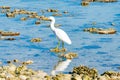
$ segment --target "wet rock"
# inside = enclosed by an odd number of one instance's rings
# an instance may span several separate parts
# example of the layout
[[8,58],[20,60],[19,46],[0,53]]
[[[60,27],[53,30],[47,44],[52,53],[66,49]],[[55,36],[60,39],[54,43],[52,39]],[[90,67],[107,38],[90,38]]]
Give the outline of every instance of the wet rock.
[[106,29],[98,28],[87,28],[83,30],[86,32],[94,33],[101,34],[115,34],[117,31],[115,29],[111,28]]
[[52,80],[71,80],[71,77],[73,77],[69,74],[59,74],[57,75],[53,77],[52,76]]
[[58,12],[58,10],[56,9],[47,9],[47,12]]
[[28,78],[26,76],[22,75],[19,76],[20,80],[26,80]]
[[38,21],[35,21],[36,26],[37,25],[41,23],[40,20],[36,20]]
[[92,79],[96,79],[98,76],[98,71],[97,70],[93,68],[91,69],[86,66],[79,65],[81,66],[77,67],[74,67],[73,69],[73,73],[80,75],[82,74],[87,76],[91,78]]
[[[27,65],[33,63],[33,61],[31,60],[26,61],[22,62],[21,62],[16,59],[11,61],[6,61],[9,63],[7,64],[9,65],[0,67],[0,80],[120,80],[120,72],[111,71],[107,71],[102,74],[98,76],[97,70],[93,68],[91,68],[91,69],[85,66],[74,67],[73,72],[69,74],[59,74],[52,76],[49,75],[45,72],[40,70],[36,71],[27,68]],[[22,64],[25,63],[27,64]],[[69,54],[71,54],[70,52]]]
[[117,2],[117,0],[96,0],[99,2],[108,2],[106,3],[111,2]]
[[72,59],[77,57],[78,55],[76,53],[70,52],[66,54],[61,54],[60,57],[63,57],[67,59]]
[[62,16],[62,14],[56,13],[51,16]]
[[24,65],[28,65],[33,63],[33,61],[31,60],[29,60],[21,63]]
[[35,38],[31,39],[31,42],[41,42],[42,41],[41,38]]
[[82,77],[84,75],[73,74],[71,80],[83,80]]
[[117,79],[115,80],[120,79],[120,72],[111,71],[107,71],[102,74],[100,75],[104,76],[108,76],[105,78],[113,79]]
[[18,59],[14,59],[13,62],[18,63],[20,61]]
[[0,78],[0,80],[5,80],[5,78]]
[[31,15],[37,16],[38,15],[37,12],[31,12]]
[[25,17],[20,18],[21,21],[24,21],[28,19]]
[[1,30],[0,29],[0,34],[5,31]]
[[81,4],[83,6],[88,6],[89,4],[89,2],[87,1],[82,1]]
[[50,21],[51,20],[47,17],[43,16],[39,19],[46,21]]
[[13,73],[14,71],[15,73],[16,68],[17,67],[13,64],[9,64],[8,69],[8,71]]
[[62,52],[66,52],[68,50],[64,48],[60,49],[58,48],[54,48],[49,50],[52,52],[56,52],[57,53]]
[[31,18],[35,18],[37,17],[33,15],[29,15],[26,17]]
[[116,30],[112,28],[107,28],[109,29],[105,29],[99,30],[96,32],[99,34],[115,34],[116,32]]
[[21,34],[18,32],[8,32],[10,31],[6,32],[5,31],[0,34],[3,36],[19,36]]
[[86,28],[82,31],[93,33],[97,33],[98,29],[99,30],[101,29],[93,28]]
[[0,6],[1,9],[10,9],[10,7],[8,6]]
[[10,12],[5,14],[7,15],[5,16],[10,17],[15,17],[15,14]]
[[51,52],[56,52],[56,53],[60,52],[60,49],[56,48],[50,49]]
[[51,80],[52,79],[51,76],[48,75],[44,77],[45,79],[46,80]]
[[34,75],[30,77],[35,77],[42,80],[45,80],[45,77],[49,75],[45,72],[43,71],[38,70],[40,71],[37,71],[35,75]]

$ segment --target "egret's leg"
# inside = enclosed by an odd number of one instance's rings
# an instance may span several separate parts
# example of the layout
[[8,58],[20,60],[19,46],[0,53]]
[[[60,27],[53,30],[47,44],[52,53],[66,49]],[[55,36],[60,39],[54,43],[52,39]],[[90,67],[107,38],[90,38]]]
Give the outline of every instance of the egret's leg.
[[62,40],[62,52],[66,52],[66,49],[64,47],[64,42]]
[[59,48],[60,44],[60,40],[58,40],[58,44],[57,44],[56,48]]

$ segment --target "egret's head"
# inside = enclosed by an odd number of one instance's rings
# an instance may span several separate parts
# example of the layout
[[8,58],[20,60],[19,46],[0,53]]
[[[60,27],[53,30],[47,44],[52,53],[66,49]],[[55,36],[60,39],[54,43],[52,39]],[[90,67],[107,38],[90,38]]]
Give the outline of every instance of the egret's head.
[[50,21],[55,22],[55,18],[52,16],[48,17],[48,18]]

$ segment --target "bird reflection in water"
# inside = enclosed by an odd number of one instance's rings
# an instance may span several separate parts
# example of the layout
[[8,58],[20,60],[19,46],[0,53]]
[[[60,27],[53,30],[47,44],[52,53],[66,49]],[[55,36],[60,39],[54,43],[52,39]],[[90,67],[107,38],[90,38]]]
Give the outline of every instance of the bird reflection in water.
[[75,53],[70,52],[66,54],[64,54],[64,53],[59,55],[59,60],[56,65],[55,65],[53,70],[51,71],[51,75],[55,76],[57,74],[60,72],[62,72],[68,67],[72,60],[72,59],[77,57],[78,55]]

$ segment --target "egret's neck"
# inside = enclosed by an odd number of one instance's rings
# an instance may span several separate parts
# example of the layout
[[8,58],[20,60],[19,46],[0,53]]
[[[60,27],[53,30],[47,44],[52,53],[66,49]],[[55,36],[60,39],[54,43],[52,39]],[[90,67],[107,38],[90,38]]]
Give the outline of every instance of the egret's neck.
[[50,25],[51,29],[54,31],[55,30],[54,23],[55,25],[55,20],[53,20]]

